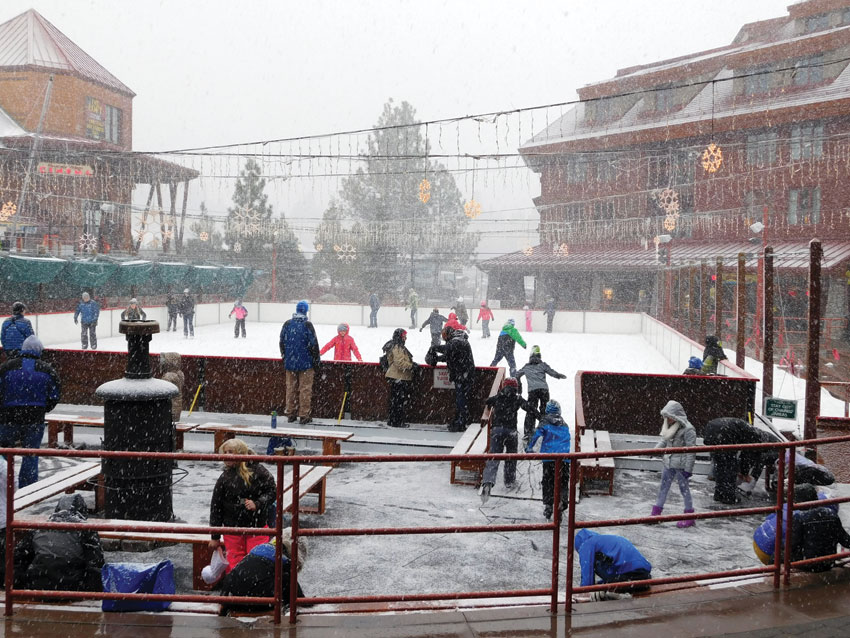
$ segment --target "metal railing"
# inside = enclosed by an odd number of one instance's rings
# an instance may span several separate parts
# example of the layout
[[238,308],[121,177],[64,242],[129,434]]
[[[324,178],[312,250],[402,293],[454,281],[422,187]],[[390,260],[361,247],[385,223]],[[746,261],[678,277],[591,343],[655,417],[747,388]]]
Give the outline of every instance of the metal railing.
[[[295,624],[299,605],[314,604],[450,601],[494,598],[549,597],[550,612],[557,613],[560,577],[561,511],[555,507],[552,523],[361,528],[302,528],[299,519],[299,479],[302,465],[321,463],[443,463],[458,459],[454,455],[274,456],[105,451],[42,450],[3,448],[0,452],[7,460],[5,615],[10,617],[16,600],[37,598],[165,601],[269,604],[273,606],[275,624],[281,622],[284,605],[289,605],[289,622]],[[276,539],[275,558],[275,593],[273,598],[237,597],[190,594],[134,594],[128,593],[26,590],[14,589],[14,532],[23,529],[48,529],[190,533],[218,533],[256,535],[258,528],[232,528],[132,521],[119,525],[112,522],[63,523],[14,519],[14,456],[23,454],[85,458],[165,458],[199,461],[253,461],[276,465],[278,515],[273,533]],[[787,464],[783,451],[837,443],[850,443],[850,435],[822,439],[760,444],[700,446],[682,448],[642,449],[562,454],[480,454],[467,456],[471,460],[547,460],[555,462],[554,503],[560,503],[560,478],[565,462],[569,462],[569,501],[566,532],[567,540],[564,614],[572,614],[572,594],[639,586],[689,582],[772,573],[774,587],[779,588],[783,575],[785,585],[790,584],[792,568],[850,556],[847,552],[811,559],[791,562],[791,552],[782,553],[782,547],[791,547],[791,526],[782,524],[783,514],[794,510],[850,501],[850,497],[838,498],[795,504],[793,499],[795,454],[791,453]],[[535,589],[351,596],[329,596],[297,597],[298,542],[301,538],[391,535],[410,535],[524,532],[549,531],[552,535],[552,566],[549,586]],[[747,449],[779,449],[776,502],[770,506],[685,514],[599,520],[576,520],[576,495],[579,460],[588,459],[639,456],[659,456],[672,453],[738,451]],[[580,529],[698,519],[708,519],[776,513],[776,529],[785,531],[784,542],[777,532],[773,565],[587,586],[575,586],[573,576],[575,532]],[[284,466],[292,466],[291,561],[289,601],[282,601],[282,554]],[[408,611],[436,608],[411,606]]]

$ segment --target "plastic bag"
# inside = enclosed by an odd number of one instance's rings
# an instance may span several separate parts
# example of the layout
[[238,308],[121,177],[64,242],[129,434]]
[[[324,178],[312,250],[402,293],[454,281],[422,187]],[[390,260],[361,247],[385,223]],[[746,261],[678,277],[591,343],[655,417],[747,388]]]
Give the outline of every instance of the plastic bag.
[[[176,592],[173,564],[168,559],[157,564],[123,563],[109,563],[104,565],[102,569],[103,592],[138,593],[172,594]],[[170,607],[170,601],[112,600],[104,600],[102,604],[103,611],[164,611]]]
[[220,580],[224,574],[228,564],[221,546],[213,552],[210,565],[205,566],[202,570],[201,574],[202,578],[207,585],[212,585]]

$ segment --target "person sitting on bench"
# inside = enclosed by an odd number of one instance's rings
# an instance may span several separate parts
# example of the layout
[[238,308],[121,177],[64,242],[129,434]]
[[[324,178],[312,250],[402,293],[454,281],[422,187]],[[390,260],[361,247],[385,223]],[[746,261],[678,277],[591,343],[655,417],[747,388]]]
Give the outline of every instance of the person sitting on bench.
[[[644,580],[651,578],[651,564],[635,547],[631,542],[621,536],[599,534],[587,529],[581,529],[575,536],[575,550],[578,554],[581,567],[581,587],[595,585],[595,576],[599,577],[601,583],[615,583]],[[617,590],[633,592],[645,591],[649,589],[649,585],[636,585]]]

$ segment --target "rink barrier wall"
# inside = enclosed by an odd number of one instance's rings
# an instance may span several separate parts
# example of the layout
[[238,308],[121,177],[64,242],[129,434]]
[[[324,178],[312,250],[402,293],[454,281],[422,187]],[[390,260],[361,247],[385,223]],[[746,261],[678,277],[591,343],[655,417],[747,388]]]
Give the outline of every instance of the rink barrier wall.
[[[273,410],[283,415],[285,411],[285,376],[281,360],[277,358],[243,358],[200,355],[181,355],[181,367],[184,373],[183,406],[188,409],[200,384],[202,388],[196,409],[201,407],[210,412],[245,414],[270,414]],[[315,378],[313,389],[312,416],[318,418],[337,419],[346,388],[350,387],[348,406],[352,420],[383,421],[387,418],[389,388],[383,372],[377,363],[323,361]],[[60,402],[84,405],[102,405],[94,392],[102,383],[123,377],[128,355],[120,352],[46,349],[42,358],[57,370],[62,384]],[[408,421],[418,423],[447,424],[455,413],[455,389],[434,388],[434,368],[422,364],[413,385],[411,405],[408,410]],[[476,373],[469,400],[470,414],[482,415],[499,367],[479,367]],[[161,376],[158,354],[150,357],[153,376]]]
[[[562,312],[556,313],[553,325],[553,332],[600,334],[647,334],[646,316],[638,313],[590,312]],[[74,341],[79,337],[80,329],[73,321],[73,312],[26,314],[36,333],[46,346]],[[316,303],[310,305],[309,318],[313,323],[332,325],[347,323],[352,326],[368,326],[370,311],[369,305]],[[295,303],[272,303],[244,302],[248,312],[247,322],[282,323],[291,318],[295,310]],[[194,326],[215,325],[234,321],[228,316],[234,306],[232,301],[224,303],[196,303]],[[410,327],[410,312],[402,306],[383,306],[378,312],[378,325],[383,328]],[[99,318],[97,332],[99,339],[119,336],[118,328],[123,307],[102,309]],[[521,333],[526,333],[524,312],[520,309],[495,309],[495,318],[489,328],[497,333],[508,319],[512,317]],[[162,332],[167,325],[167,311],[164,306],[144,307],[148,319],[158,321]],[[532,327],[534,332],[546,332],[546,319],[541,310],[533,310]],[[475,322],[479,308],[469,308],[471,332],[481,331],[481,324]],[[420,327],[431,311],[431,307],[419,307],[416,328]],[[178,331],[182,331],[183,319],[178,316]],[[439,308],[446,317],[450,311],[446,308]]]
[[757,379],[750,376],[744,377],[645,374],[579,371],[575,375],[576,403],[576,428],[578,433],[588,430],[606,430],[610,433],[657,436],[661,428],[661,410],[669,400],[679,401],[700,437],[707,422],[715,418],[735,417],[747,420],[754,413]]

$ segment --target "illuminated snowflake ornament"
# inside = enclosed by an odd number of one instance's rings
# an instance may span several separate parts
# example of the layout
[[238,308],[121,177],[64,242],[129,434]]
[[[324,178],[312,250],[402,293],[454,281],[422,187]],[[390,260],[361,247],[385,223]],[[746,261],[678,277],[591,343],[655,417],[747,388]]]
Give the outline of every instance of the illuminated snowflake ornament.
[[200,241],[205,242],[209,241],[209,233],[205,232],[200,232],[199,237]]
[[480,203],[473,199],[472,199],[464,204],[464,211],[466,216],[471,219],[475,219],[480,215],[482,211]]
[[426,204],[430,201],[431,195],[431,184],[427,178],[424,178],[419,185],[419,198],[422,203]]
[[346,263],[350,263],[356,260],[357,256],[355,247],[347,243],[340,245],[334,245],[334,250],[337,254],[338,259]]
[[667,215],[678,215],[680,207],[678,193],[673,189],[668,187],[660,191],[657,195],[658,204]]
[[569,255],[569,248],[567,243],[562,243],[553,250],[557,254],[565,257]]
[[237,253],[241,253],[242,249],[242,246],[240,242],[235,242],[233,246],[233,251]]
[[534,252],[534,248],[532,246],[528,245],[523,249],[523,253],[527,256],[531,256]]
[[4,222],[16,214],[17,210],[17,205],[13,202],[9,201],[2,204],[2,207],[0,207],[0,222]]
[[710,173],[715,173],[721,167],[723,160],[723,156],[721,148],[712,142],[705,149],[701,157],[701,162],[704,170]]
[[97,247],[97,238],[93,234],[87,233],[83,233],[78,240],[78,244],[83,252],[93,252]]
[[670,231],[675,230],[677,223],[677,215],[668,214],[665,219],[663,223],[665,230]]

